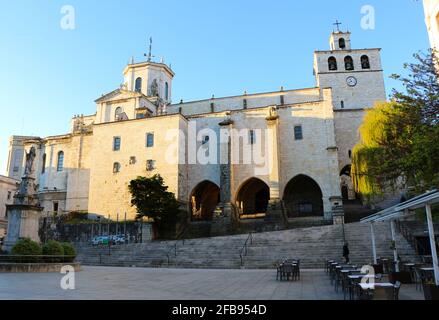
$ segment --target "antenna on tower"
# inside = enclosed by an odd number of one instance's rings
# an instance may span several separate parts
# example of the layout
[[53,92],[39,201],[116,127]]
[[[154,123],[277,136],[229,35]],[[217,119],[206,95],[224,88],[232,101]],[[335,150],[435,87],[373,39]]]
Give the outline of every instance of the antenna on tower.
[[149,42],[149,52],[148,54],[144,54],[145,57],[147,57],[147,61],[150,62],[151,62],[153,57],[155,57],[152,54],[152,37],[150,37]]

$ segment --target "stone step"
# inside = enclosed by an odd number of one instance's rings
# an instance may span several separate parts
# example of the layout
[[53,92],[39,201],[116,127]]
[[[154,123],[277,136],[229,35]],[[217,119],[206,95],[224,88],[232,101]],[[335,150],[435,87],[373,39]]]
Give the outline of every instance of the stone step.
[[[208,238],[193,239],[182,241],[165,241],[115,246],[111,248],[111,256],[108,256],[108,247],[92,247],[82,246],[78,247],[78,260],[86,264],[95,264],[129,266],[172,267],[187,268],[241,268],[241,261],[240,254],[248,235],[237,235]],[[343,228],[339,225],[314,227],[259,233],[253,234],[253,242],[248,246],[243,268],[273,268],[273,263],[282,258],[292,257],[301,259],[301,268],[322,268],[325,259],[330,258],[342,259],[341,255],[343,243]],[[357,223],[344,225],[345,237],[349,244],[352,262],[360,264],[370,263],[372,256],[371,249],[370,230],[368,225]],[[376,223],[376,239],[378,255],[392,258],[393,252],[390,248],[390,227],[388,223]],[[405,260],[416,260],[415,253],[411,246],[401,235],[397,233],[397,247],[401,258]],[[174,247],[177,243],[177,255],[175,258]]]

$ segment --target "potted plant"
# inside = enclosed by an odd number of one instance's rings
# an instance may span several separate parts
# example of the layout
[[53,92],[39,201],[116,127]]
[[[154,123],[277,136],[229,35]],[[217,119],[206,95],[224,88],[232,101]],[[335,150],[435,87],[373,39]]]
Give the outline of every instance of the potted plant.
[[423,285],[423,289],[425,300],[439,300],[439,286],[436,285],[435,282],[430,280],[431,281],[426,281]]

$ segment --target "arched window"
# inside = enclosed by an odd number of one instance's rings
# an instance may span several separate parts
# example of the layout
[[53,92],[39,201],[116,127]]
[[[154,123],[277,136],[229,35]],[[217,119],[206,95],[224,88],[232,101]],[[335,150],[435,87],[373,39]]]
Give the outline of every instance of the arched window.
[[344,38],[340,38],[339,41],[339,48],[341,49],[345,49],[346,47],[346,42]]
[[367,55],[363,55],[361,58],[361,63],[362,69],[370,69],[370,64],[369,59]]
[[57,162],[57,171],[59,172],[63,171],[64,165],[64,153],[65,152],[61,151],[59,153],[58,151]]
[[330,57],[328,60],[328,66],[329,70],[333,71],[338,69],[337,66],[337,62],[335,57]]
[[120,163],[116,162],[113,164],[113,173],[119,173],[121,168],[121,167]]
[[346,56],[344,60],[345,64],[345,69],[348,70],[354,70],[354,65],[353,60],[351,56]]
[[115,110],[115,121],[117,121],[121,120],[120,117],[123,111],[121,107],[117,107]]
[[165,100],[169,100],[169,85],[167,81],[165,84]]
[[142,86],[142,78],[138,77],[135,82],[135,91],[137,92],[141,92]]

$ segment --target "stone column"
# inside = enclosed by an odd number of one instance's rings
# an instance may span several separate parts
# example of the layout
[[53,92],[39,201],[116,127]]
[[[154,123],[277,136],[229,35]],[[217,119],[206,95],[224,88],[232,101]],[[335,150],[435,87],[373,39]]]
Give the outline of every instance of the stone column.
[[[344,211],[343,206],[342,197],[338,196],[334,196],[329,198],[329,200],[331,204],[332,210],[331,209],[333,224],[344,224]],[[329,220],[327,216],[324,218]]]
[[214,213],[211,229],[211,234],[212,236],[228,234],[232,231],[233,219],[233,212],[231,202],[231,175],[232,171],[231,158],[231,130],[233,123],[228,114],[226,119],[218,124],[221,127],[220,138],[220,202]]
[[282,224],[286,223],[283,212],[282,204],[280,198],[280,171],[279,173],[280,168],[279,159],[280,159],[279,150],[279,117],[274,106],[270,111],[270,115],[266,118],[267,122],[267,127],[269,131],[268,137],[269,137],[268,143],[269,157],[269,172],[268,176],[269,178],[270,198],[267,210],[266,220]]

